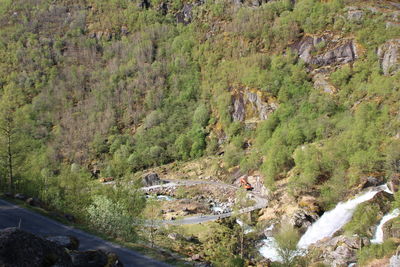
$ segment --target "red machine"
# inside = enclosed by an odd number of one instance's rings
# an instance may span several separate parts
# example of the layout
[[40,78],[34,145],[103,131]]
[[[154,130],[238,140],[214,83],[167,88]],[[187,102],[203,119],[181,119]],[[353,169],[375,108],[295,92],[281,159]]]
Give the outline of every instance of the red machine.
[[249,191],[253,190],[253,188],[249,182],[248,182],[246,178],[241,178],[240,181],[241,186],[247,190]]

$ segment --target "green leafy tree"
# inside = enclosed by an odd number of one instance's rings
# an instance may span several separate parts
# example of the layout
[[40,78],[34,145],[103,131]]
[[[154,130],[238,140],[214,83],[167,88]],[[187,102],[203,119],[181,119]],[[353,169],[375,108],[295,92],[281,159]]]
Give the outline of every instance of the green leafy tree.
[[287,223],[283,224],[282,224],[279,230],[275,236],[274,236],[276,240],[278,247],[278,252],[283,261],[283,264],[288,267],[293,266],[295,258],[297,251],[297,244],[299,240],[300,236],[297,230],[291,225]]

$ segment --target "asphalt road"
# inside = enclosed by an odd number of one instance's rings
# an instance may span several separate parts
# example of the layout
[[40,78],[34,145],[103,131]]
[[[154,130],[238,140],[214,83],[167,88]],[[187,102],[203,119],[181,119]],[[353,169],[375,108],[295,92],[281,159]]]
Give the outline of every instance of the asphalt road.
[[50,235],[72,235],[78,238],[80,242],[80,250],[97,249],[102,249],[107,251],[111,251],[117,254],[124,265],[128,267],[142,266],[149,267],[169,267],[171,266],[154,260],[129,249],[123,247],[77,229],[67,226],[43,216],[0,199],[0,229],[11,227],[18,227],[34,234],[43,236]]

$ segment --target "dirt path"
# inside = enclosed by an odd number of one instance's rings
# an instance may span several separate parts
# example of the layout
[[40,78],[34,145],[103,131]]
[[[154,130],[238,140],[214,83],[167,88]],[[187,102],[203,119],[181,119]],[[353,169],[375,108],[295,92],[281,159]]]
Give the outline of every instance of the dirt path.
[[[180,181],[171,180],[171,181],[165,180],[169,183],[147,187],[143,187],[142,190],[146,191],[150,191],[152,189],[163,188],[184,186],[203,185],[212,185],[218,187],[227,187],[231,188],[235,190],[239,190],[240,188],[233,185],[226,184],[221,182],[208,181],[196,180],[178,180]],[[222,218],[226,218],[234,215],[234,212],[230,212],[217,215],[198,215],[176,220],[164,220],[157,222],[165,225],[167,224],[174,225],[197,224],[210,221],[214,221]],[[254,210],[260,209],[266,207],[268,202],[266,199],[255,192],[247,192],[251,199],[255,201],[254,205],[240,210],[239,214],[250,212]]]

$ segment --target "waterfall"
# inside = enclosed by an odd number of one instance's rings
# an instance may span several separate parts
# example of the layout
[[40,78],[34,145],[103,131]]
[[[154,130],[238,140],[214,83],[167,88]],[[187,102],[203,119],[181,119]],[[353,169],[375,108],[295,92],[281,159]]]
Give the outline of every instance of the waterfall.
[[383,243],[383,227],[386,222],[390,220],[399,216],[400,215],[400,211],[399,209],[395,209],[390,213],[385,215],[382,219],[377,227],[374,237],[371,241],[371,243],[375,243],[378,244]]
[[298,244],[298,248],[306,249],[309,245],[313,244],[322,239],[326,237],[331,237],[335,232],[339,230],[348,222],[349,222],[355,210],[358,205],[373,198],[377,193],[381,191],[385,191],[391,193],[386,184],[381,186],[376,187],[369,191],[365,192],[346,202],[342,202],[338,203],[336,207],[332,210],[324,213],[313,225],[308,228],[306,232],[301,238]]

